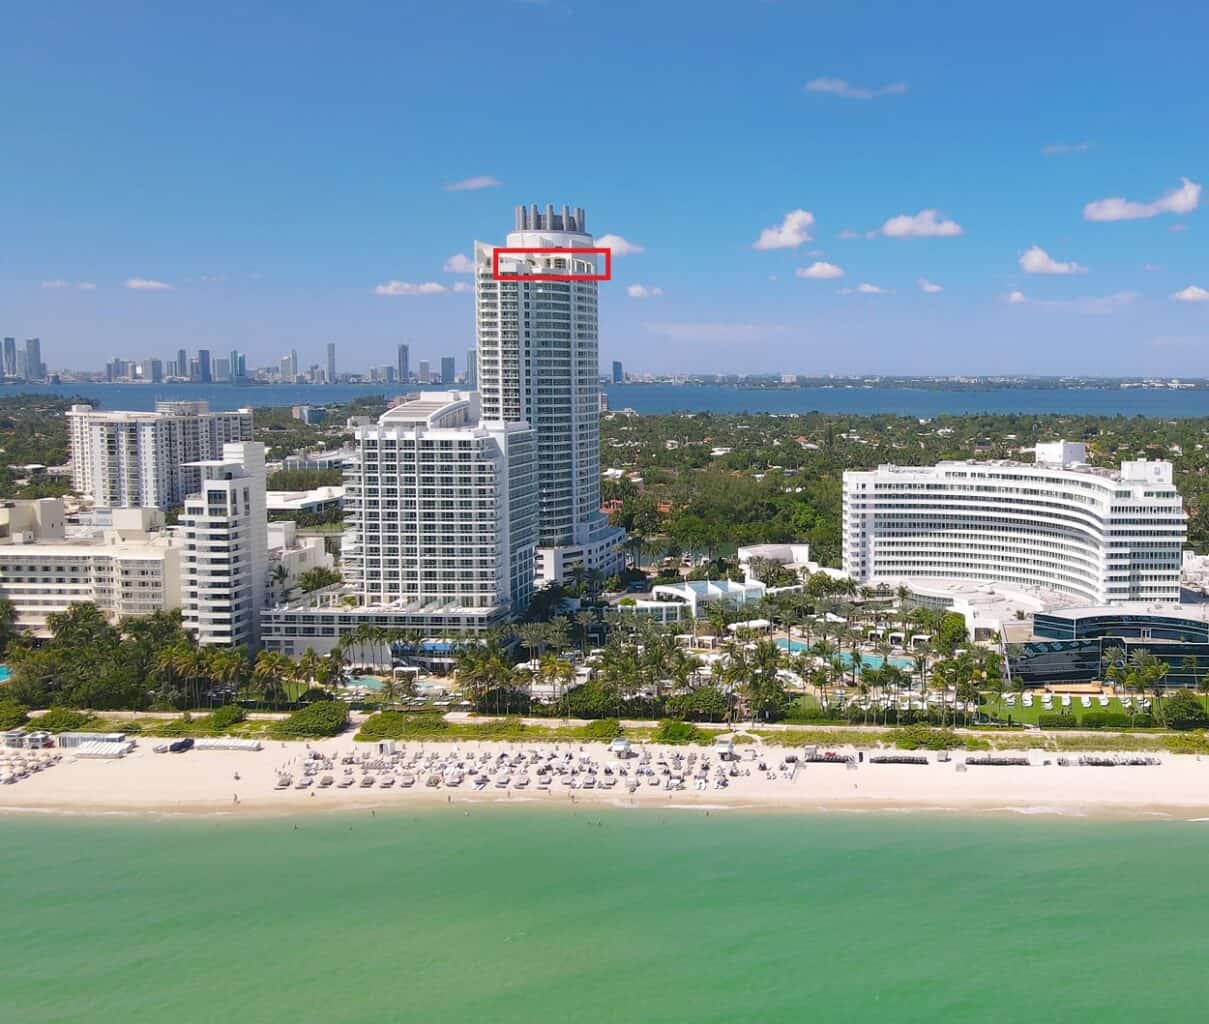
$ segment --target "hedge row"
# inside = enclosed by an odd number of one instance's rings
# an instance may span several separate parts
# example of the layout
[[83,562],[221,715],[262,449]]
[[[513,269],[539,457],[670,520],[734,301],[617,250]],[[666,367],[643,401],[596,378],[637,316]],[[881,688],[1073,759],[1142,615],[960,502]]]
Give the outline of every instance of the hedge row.
[[1057,730],[1068,729],[1110,729],[1149,728],[1155,725],[1154,717],[1149,714],[1140,714],[1133,716],[1119,712],[1088,712],[1081,717],[1071,714],[1043,713],[1038,716],[1038,724],[1043,729]]

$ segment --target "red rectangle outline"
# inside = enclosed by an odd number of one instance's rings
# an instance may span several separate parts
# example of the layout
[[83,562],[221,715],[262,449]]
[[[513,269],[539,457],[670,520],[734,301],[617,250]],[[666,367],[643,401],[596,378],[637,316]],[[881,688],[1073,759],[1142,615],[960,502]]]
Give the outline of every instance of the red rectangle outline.
[[[611,248],[603,247],[493,247],[492,268],[493,279],[497,281],[515,281],[519,280],[538,281],[611,281]],[[603,254],[605,258],[605,266],[602,274],[513,274],[501,275],[499,268],[499,255],[508,253],[523,254]]]

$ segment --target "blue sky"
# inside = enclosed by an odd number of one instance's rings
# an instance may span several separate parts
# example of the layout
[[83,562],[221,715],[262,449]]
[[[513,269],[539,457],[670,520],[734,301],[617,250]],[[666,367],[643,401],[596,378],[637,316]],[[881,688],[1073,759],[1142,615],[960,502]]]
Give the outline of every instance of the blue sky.
[[[1201,183],[1209,183],[1209,77],[1205,56],[1209,8],[1201,3],[933,4],[447,0],[443,3],[251,5],[64,4],[9,5],[0,45],[4,151],[0,172],[0,334],[39,335],[51,366],[99,366],[105,358],[236,347],[267,363],[292,346],[307,365],[333,340],[347,368],[389,361],[396,341],[410,340],[414,360],[464,352],[473,343],[472,302],[445,263],[478,239],[502,242],[517,202],[583,205],[590,228],[641,249],[614,260],[615,281],[601,287],[601,357],[637,371],[1209,374],[1209,257]],[[450,190],[475,177],[499,184]]]

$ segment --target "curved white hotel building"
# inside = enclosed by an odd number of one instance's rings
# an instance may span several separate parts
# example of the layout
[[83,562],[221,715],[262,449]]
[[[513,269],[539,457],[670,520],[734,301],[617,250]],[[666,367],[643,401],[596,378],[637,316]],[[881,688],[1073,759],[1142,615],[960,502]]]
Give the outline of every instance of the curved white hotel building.
[[1098,605],[1133,601],[1178,601],[1181,554],[1187,531],[1182,501],[1172,481],[1171,463],[1158,461],[1123,462],[1119,471],[1087,466],[1084,444],[1057,442],[1036,445],[1036,462],[942,462],[932,467],[881,466],[874,470],[843,473],[843,568],[857,581],[872,585],[925,578],[964,579],[1057,591]]

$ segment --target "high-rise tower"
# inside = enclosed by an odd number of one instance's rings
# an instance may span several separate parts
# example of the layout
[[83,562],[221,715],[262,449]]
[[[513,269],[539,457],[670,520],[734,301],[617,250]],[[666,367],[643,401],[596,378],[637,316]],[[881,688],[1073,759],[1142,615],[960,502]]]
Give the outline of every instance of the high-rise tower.
[[[493,248],[489,243],[475,242],[476,283],[477,375],[484,420],[528,421],[538,441],[539,533],[536,573],[539,584],[566,580],[577,566],[610,574],[619,569],[624,532],[611,526],[600,510],[599,394],[597,283],[583,280],[525,280],[522,274],[596,273],[594,258],[557,254],[500,254],[499,273],[517,278],[497,281],[493,275]],[[574,249],[594,246],[581,209],[546,207],[544,213],[535,205],[516,209],[515,230],[507,236],[506,247]]]

